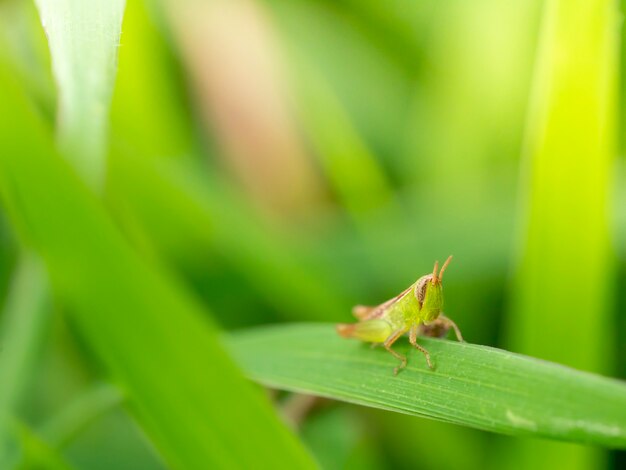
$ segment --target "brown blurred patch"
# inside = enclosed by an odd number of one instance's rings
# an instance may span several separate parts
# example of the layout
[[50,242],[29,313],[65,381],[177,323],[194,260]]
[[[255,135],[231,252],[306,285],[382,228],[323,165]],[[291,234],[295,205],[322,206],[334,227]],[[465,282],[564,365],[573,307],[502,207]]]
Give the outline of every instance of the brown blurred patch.
[[319,179],[305,153],[296,132],[278,50],[269,19],[261,6],[250,0],[201,2],[192,0],[184,2],[172,2],[170,12],[198,100],[198,104],[209,130],[215,133],[222,150],[223,161],[240,183],[261,206],[285,214],[292,214],[315,204],[321,192]]

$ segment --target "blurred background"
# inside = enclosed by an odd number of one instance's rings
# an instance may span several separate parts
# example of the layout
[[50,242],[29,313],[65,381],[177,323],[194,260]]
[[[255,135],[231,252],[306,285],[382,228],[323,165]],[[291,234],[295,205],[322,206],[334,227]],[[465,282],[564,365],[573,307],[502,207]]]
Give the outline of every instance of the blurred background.
[[[376,304],[396,294],[451,254],[455,257],[446,275],[446,314],[455,320],[469,342],[491,345],[615,377],[626,378],[625,257],[626,212],[622,147],[620,59],[623,40],[618,3],[607,1],[474,0],[402,1],[245,0],[165,2],[126,0],[114,85],[105,99],[106,127],[85,134],[83,142],[65,139],[66,148],[85,146],[106,161],[104,171],[88,161],[76,171],[97,186],[115,223],[141,256],[164,267],[202,302],[222,329],[229,331],[270,323],[305,321],[348,322],[353,304]],[[301,397],[276,392],[274,400],[285,415],[297,415],[297,431],[323,468],[401,468],[446,469],[500,468],[619,468],[626,464],[625,454],[585,446],[499,436],[448,424],[326,401],[300,415]],[[154,447],[123,407],[123,400],[65,314],[65,304],[52,293],[44,294],[42,321],[15,414],[77,469],[166,469]],[[1,39],[15,73],[44,122],[65,142],[59,120],[61,103],[48,44],[36,4],[26,0],[0,0]],[[24,274],[17,237],[7,215],[0,212],[0,299],[4,305],[2,328],[8,328],[7,313]]]

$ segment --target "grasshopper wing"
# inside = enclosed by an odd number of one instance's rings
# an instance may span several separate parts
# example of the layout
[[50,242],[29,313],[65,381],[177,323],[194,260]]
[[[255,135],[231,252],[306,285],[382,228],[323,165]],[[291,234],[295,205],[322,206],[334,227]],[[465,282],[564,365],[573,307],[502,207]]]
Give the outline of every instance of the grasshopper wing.
[[404,291],[398,295],[381,304],[377,306],[369,306],[357,305],[353,308],[352,313],[358,320],[363,321],[371,320],[379,318],[383,316],[386,310],[390,307],[401,298],[408,293],[412,286],[410,286]]
[[378,308],[378,306],[371,306],[357,305],[353,307],[352,312],[353,316],[358,319],[362,321],[367,319],[368,317],[372,312],[374,310]]

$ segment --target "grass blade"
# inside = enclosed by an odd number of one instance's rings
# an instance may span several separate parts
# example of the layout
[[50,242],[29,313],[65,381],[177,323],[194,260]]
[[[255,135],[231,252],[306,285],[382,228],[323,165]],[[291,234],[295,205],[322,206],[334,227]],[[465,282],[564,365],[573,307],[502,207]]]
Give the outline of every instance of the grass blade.
[[16,470],[29,470],[34,469],[57,470],[74,470],[74,468],[65,460],[58,450],[52,447],[34,431],[25,424],[16,421],[13,426],[15,435],[18,435],[22,451],[21,460],[10,467]]
[[[526,138],[527,165],[522,196],[525,202],[519,258],[513,295],[515,302],[509,319],[510,347],[516,351],[589,371],[606,373],[612,370],[614,342],[606,327],[611,323],[611,304],[614,255],[610,240],[609,213],[613,165],[617,154],[614,143],[616,126],[615,97],[619,52],[619,21],[618,3],[608,0],[589,1],[553,1],[544,3],[544,15]],[[513,468],[550,469],[557,462],[572,470],[597,468],[605,456],[596,449],[522,441],[517,443],[519,457],[512,458]]]
[[621,382],[547,362],[484,346],[430,339],[419,340],[429,350],[436,366],[434,371],[429,370],[422,355],[417,351],[410,351],[408,341],[399,341],[394,347],[399,353],[408,353],[409,365],[395,378],[392,372],[398,361],[385,351],[340,338],[330,324],[294,324],[254,329],[234,335],[228,342],[233,354],[251,378],[271,387],[313,394],[402,413],[422,416],[504,434],[538,436],[555,439],[598,444],[609,447],[626,448],[626,384]]
[[389,184],[379,164],[358,134],[345,110],[329,85],[314,67],[302,60],[305,73],[301,74],[300,94],[303,108],[300,113],[327,177],[347,210],[361,225],[365,222],[364,214],[388,204],[392,198]]
[[17,406],[39,345],[48,311],[46,276],[39,260],[31,254],[23,254],[19,261],[14,280],[11,286],[2,318],[0,345],[0,411],[0,464],[4,466],[12,453],[8,442],[12,433],[10,423]]
[[[143,226],[147,228],[153,240],[158,243],[161,251],[166,253],[175,245],[177,250],[193,248],[198,250],[198,242],[202,243],[202,251],[217,251],[224,257],[274,306],[288,318],[303,318],[328,321],[341,315],[350,305],[342,291],[325,280],[322,274],[294,260],[296,251],[281,232],[263,226],[258,216],[248,210],[215,178],[209,182],[197,176],[202,172],[194,167],[165,162],[161,164],[129,158],[125,154],[112,157],[111,181],[117,193],[123,195],[123,202],[130,207]],[[142,185],[135,184],[138,178],[142,178]]]
[[111,141],[131,148],[133,154],[149,157],[157,156],[175,158],[188,154],[193,145],[192,124],[181,92],[177,87],[175,60],[157,26],[151,19],[148,2],[140,0],[127,1],[123,23],[123,45],[119,51],[118,71],[111,106]]
[[98,384],[83,393],[38,429],[38,434],[57,449],[63,448],[83,430],[104,414],[121,405],[124,401],[124,397],[117,387],[107,384]]
[[260,464],[268,468],[309,468],[313,466],[309,456],[279,420],[267,401],[243,379],[219,343],[215,329],[197,303],[157,267],[144,262],[130,247],[94,196],[54,151],[52,140],[40,123],[12,76],[0,60],[0,99],[13,113],[0,115],[0,189],[13,225],[20,229],[19,234],[38,251],[46,264],[57,295],[64,300],[78,330],[127,395],[129,407],[173,468],[252,468]]
[[36,2],[49,43],[52,60],[53,72],[59,92],[58,109],[58,137],[60,146],[64,154],[73,160],[76,166],[92,185],[102,186],[106,145],[107,117],[115,80],[117,51],[120,39],[125,0],[100,0],[85,2],[81,0],[37,0]]

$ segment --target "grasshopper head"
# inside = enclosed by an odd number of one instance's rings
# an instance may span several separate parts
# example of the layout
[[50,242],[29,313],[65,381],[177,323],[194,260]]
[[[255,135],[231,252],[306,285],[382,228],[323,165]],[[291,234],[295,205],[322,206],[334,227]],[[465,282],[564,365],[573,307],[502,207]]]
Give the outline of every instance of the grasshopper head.
[[435,262],[433,273],[422,277],[418,282],[415,291],[416,297],[420,304],[420,317],[426,324],[436,319],[442,311],[443,305],[442,278],[444,272],[453,257],[449,256],[438,273],[438,262]]

